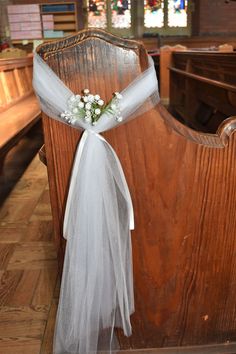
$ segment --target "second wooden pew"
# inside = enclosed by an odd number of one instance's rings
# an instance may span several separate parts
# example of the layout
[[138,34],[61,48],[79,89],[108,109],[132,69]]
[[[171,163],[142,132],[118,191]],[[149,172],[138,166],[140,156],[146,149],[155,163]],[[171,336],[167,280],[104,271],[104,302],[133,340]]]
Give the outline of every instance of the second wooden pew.
[[198,130],[215,133],[222,121],[231,116],[236,115],[236,52],[229,53],[198,51],[185,51],[183,52],[172,52],[172,63],[170,68],[170,99],[169,106],[170,110],[177,118],[181,120],[190,127]]
[[4,160],[8,152],[40,119],[40,110],[38,102],[33,92],[32,83],[32,57],[22,57],[24,58],[0,59],[0,172],[2,171]]

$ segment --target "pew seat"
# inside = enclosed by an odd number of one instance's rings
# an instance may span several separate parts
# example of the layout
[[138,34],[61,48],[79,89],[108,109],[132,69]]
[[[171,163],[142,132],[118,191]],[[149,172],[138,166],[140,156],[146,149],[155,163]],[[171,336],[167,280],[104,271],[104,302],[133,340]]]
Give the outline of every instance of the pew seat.
[[9,150],[20,140],[22,136],[26,134],[31,128],[40,118],[40,112],[37,100],[34,94],[12,106],[7,110],[1,113],[0,114],[0,158],[4,157]]
[[36,97],[33,92],[32,85],[32,57],[21,58],[1,59],[0,62],[0,172],[2,171],[4,160],[7,154],[12,147],[17,144],[22,137],[40,120],[40,109]]

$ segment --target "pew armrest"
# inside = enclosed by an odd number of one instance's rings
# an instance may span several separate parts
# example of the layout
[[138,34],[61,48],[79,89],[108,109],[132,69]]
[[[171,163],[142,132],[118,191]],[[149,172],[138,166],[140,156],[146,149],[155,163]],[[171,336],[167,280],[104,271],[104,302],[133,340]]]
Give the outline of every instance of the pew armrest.
[[169,67],[169,69],[172,73],[173,72],[180,74],[185,77],[186,77],[203,82],[210,85],[222,88],[229,91],[236,92],[236,86],[218,80],[214,80],[206,77],[185,71],[177,68],[171,67]]
[[236,130],[236,116],[232,116],[222,122],[215,134],[212,134],[194,130],[188,127],[182,123],[172,116],[162,104],[160,104],[155,108],[161,116],[165,123],[169,126],[176,132],[180,135],[195,143],[209,147],[218,148],[222,148],[226,147],[229,143],[230,138]]

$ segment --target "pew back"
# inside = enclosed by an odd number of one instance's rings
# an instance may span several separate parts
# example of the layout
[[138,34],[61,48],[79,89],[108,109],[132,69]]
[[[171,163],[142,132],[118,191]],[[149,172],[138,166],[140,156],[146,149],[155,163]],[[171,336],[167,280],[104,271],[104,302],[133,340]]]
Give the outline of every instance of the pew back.
[[25,58],[20,58],[0,59],[0,112],[5,110],[19,101],[25,98],[30,95],[33,91],[32,86],[32,65],[33,65],[31,57],[23,57]]
[[191,127],[208,132],[216,132],[219,126],[223,120],[232,115],[236,114],[236,53],[232,52],[225,53],[219,52],[207,52],[187,51],[185,52],[174,52],[172,55],[172,63],[170,69],[170,106],[171,112],[178,115],[182,119]]

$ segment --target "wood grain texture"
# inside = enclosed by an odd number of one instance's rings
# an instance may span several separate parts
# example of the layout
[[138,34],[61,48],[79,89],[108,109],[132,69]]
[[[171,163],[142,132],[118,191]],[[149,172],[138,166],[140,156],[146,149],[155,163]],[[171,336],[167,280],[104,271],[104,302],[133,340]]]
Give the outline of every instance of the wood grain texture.
[[24,321],[32,320],[32,318],[42,320],[47,320],[49,308],[50,307],[45,305],[43,306],[37,305],[35,306],[21,306],[15,307],[11,306],[11,307],[6,306],[2,306],[1,308],[0,315],[0,321],[15,321],[19,320]]
[[57,309],[58,303],[58,299],[53,299],[52,302],[48,316],[47,324],[46,327],[42,343],[41,348],[41,353],[44,354],[51,354],[53,351],[53,343],[54,331],[56,316]]
[[27,354],[40,354],[40,349],[41,343],[39,339],[33,339],[35,338],[27,339],[22,339],[18,340],[18,338],[10,339],[6,338],[5,340],[5,338],[1,340],[1,349],[0,353],[3,354],[25,354],[27,351]]
[[[216,135],[193,131],[175,120],[160,104],[157,109],[124,125],[105,133],[105,137],[114,148],[122,164],[131,193],[134,205],[136,227],[132,235],[134,270],[135,304],[136,311],[132,317],[133,335],[129,339],[119,336],[122,348],[151,348],[231,342],[236,340],[236,263],[235,259],[236,241],[235,237],[236,227],[236,186],[235,182],[236,162],[235,118],[223,123],[221,130]],[[123,89],[136,75],[146,67],[147,57],[141,45],[133,42],[118,39],[99,30],[94,31],[88,30],[70,38],[41,46],[38,51],[65,83],[75,92],[79,92],[86,87],[108,100],[114,91]],[[63,255],[63,243],[61,235],[63,216],[74,152],[80,137],[78,132],[44,116],[44,131],[56,243],[59,250],[59,255]],[[179,132],[182,136],[176,134],[173,129]]]

